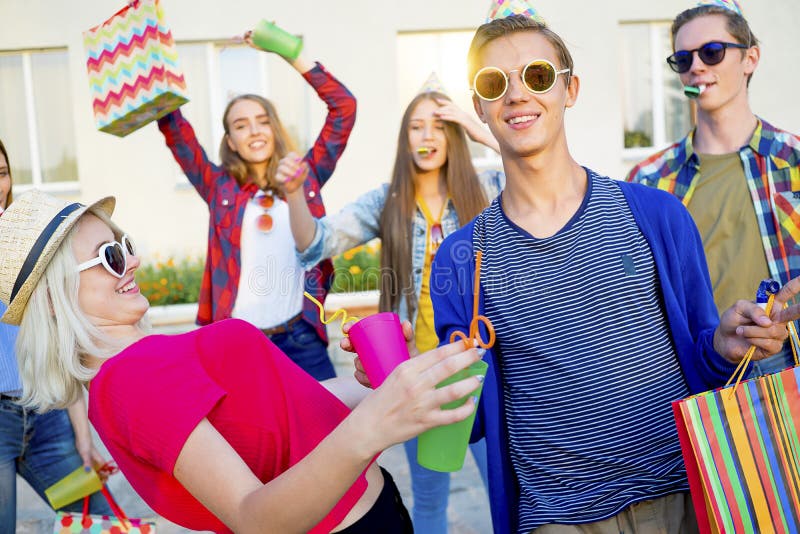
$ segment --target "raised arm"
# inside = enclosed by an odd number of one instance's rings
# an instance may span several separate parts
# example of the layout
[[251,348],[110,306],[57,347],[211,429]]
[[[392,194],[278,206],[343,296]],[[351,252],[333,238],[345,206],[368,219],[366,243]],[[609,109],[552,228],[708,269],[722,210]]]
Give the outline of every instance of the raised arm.
[[320,187],[325,184],[334,172],[336,165],[344,150],[355,122],[356,114],[356,99],[345,86],[334,77],[320,64],[316,63],[314,67],[301,74],[314,89],[327,106],[328,110],[325,122],[314,144],[304,158],[310,167],[310,178],[317,180]]
[[173,473],[185,488],[235,532],[274,532],[278,533],[307,532],[324,518],[376,456],[387,447],[404,441],[430,428],[464,419],[475,409],[471,401],[454,410],[441,410],[440,405],[467,395],[480,385],[474,376],[441,389],[434,388],[440,381],[480,359],[476,349],[464,350],[460,342],[428,352],[401,364],[377,390],[367,396],[350,415],[299,462],[273,480],[263,485],[228,443],[205,418],[189,435],[177,459]]
[[282,186],[290,211],[290,222],[299,258],[303,267],[310,267],[322,260],[334,256],[361,244],[365,243],[378,236],[380,219],[389,185],[384,185],[361,196],[334,215],[316,219],[312,215],[305,200],[302,185],[309,173],[304,160],[300,160],[296,154],[290,154],[281,160],[276,173],[276,181]]
[[208,202],[213,192],[217,178],[223,173],[222,169],[209,160],[205,151],[198,141],[192,126],[185,118],[180,109],[170,113],[158,120],[158,126],[174,158],[192,184],[201,196]]

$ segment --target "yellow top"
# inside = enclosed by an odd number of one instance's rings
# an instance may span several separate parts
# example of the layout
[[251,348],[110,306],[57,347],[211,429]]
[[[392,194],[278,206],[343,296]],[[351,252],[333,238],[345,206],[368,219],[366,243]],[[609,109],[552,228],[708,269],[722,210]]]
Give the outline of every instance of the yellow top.
[[[423,199],[417,198],[417,204],[425,217],[427,225],[426,234],[426,253],[423,267],[417,317],[414,327],[415,331],[415,341],[417,348],[422,353],[437,347],[439,341],[435,331],[433,309],[430,294],[430,276],[433,254],[431,250],[431,229],[433,225],[440,223],[441,215],[435,220],[431,215]],[[442,212],[445,206],[449,199],[446,199],[442,207]]]

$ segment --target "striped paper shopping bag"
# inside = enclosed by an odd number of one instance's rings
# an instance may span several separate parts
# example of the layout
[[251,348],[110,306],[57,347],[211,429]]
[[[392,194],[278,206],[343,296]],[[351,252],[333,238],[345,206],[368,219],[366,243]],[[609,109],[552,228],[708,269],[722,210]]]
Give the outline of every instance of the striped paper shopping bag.
[[733,390],[729,388],[708,392],[675,402],[673,406],[694,504],[701,533],[800,533],[800,438],[800,366],[777,373],[742,382]]
[[159,0],[133,0],[102,24],[83,33],[94,116],[99,130],[122,137],[174,110],[188,101],[184,77],[177,64],[177,54],[171,33],[164,21],[164,16]]

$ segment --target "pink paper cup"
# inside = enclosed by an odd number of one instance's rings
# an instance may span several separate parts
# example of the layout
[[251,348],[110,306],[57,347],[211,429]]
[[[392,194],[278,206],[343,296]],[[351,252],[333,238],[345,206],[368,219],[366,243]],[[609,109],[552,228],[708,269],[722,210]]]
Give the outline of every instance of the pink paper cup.
[[352,344],[359,357],[373,388],[379,387],[392,371],[401,363],[409,359],[410,357],[398,315],[390,312],[383,312],[366,317],[353,324],[349,331],[349,337]]

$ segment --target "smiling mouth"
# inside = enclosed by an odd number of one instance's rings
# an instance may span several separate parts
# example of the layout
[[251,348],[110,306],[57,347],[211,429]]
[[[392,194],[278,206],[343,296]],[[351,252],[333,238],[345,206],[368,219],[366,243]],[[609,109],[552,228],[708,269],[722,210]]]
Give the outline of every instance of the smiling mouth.
[[132,281],[116,291],[116,293],[121,294],[127,293],[128,292],[137,287],[136,284],[135,280],[132,280]]
[[424,158],[430,157],[438,150],[432,147],[423,146],[416,149],[416,153],[420,156]]
[[256,141],[254,142],[253,142],[248,145],[250,149],[254,150],[258,150],[263,148],[267,145],[266,141]]
[[540,115],[524,115],[520,116],[513,117],[505,121],[507,124],[512,125],[521,124],[535,121]]

